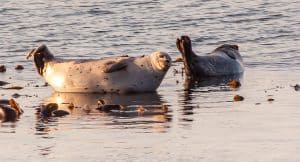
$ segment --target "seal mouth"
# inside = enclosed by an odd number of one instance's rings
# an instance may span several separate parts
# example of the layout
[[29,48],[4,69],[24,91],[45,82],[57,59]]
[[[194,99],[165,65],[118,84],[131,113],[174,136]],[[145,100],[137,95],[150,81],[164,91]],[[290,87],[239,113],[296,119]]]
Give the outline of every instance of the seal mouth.
[[162,52],[156,52],[155,54],[155,58],[156,62],[155,64],[158,69],[162,71],[167,71],[171,65],[171,60],[170,56],[166,53]]

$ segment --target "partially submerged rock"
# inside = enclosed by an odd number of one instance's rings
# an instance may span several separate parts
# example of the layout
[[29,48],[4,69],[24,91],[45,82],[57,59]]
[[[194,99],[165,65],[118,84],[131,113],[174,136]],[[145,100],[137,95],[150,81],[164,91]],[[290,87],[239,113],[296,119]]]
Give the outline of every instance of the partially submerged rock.
[[15,70],[23,70],[25,68],[21,65],[17,65],[15,68]]
[[241,85],[241,83],[237,80],[232,80],[227,84],[232,88],[239,88]]
[[23,112],[19,105],[14,99],[9,99],[11,100],[1,100],[0,105],[0,121],[3,122],[13,122],[19,119],[19,117]]
[[233,99],[235,101],[243,101],[244,99],[244,97],[239,95],[235,95]]
[[4,86],[10,83],[4,81],[0,81],[0,86]]
[[46,105],[42,105],[42,107],[37,109],[37,114],[39,114],[42,118],[46,118],[54,116],[57,117],[61,117],[67,115],[71,114],[70,113],[64,110],[58,110],[58,108],[59,108],[57,103],[49,103]]
[[13,87],[4,88],[2,89],[9,90],[20,90],[24,88],[20,86],[11,86]]
[[296,84],[295,86],[292,87],[296,90],[294,91],[299,91],[300,89],[300,85]]
[[0,65],[0,73],[2,73],[6,72],[6,68],[5,65]]

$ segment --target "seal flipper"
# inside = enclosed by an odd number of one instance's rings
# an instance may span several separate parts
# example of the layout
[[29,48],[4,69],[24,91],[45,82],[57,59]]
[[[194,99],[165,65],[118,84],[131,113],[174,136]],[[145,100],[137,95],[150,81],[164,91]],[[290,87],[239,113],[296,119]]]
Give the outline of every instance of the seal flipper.
[[37,70],[39,74],[43,76],[43,72],[45,64],[45,62],[53,60],[54,58],[53,54],[50,52],[46,45],[42,45],[37,48],[32,49],[28,54],[26,58],[29,59],[31,57],[35,58],[34,59],[34,62]]
[[181,52],[183,59],[185,71],[187,76],[192,77],[193,77],[193,70],[194,68],[193,61],[195,61],[191,58],[195,56],[194,52],[192,50],[192,46],[190,38],[187,36],[181,36],[181,39],[177,39],[177,40],[176,44],[179,51]]
[[106,64],[103,70],[104,73],[110,73],[122,70],[126,68],[127,66],[127,65],[124,61],[116,62],[112,61],[107,63]]

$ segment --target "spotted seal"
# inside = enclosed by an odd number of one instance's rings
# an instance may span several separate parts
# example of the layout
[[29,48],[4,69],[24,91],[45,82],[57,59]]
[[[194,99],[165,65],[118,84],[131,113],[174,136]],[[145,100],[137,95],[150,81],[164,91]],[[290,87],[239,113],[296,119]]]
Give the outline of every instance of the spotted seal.
[[237,45],[233,45],[225,44],[218,47],[211,53],[207,55],[203,56],[199,56],[194,53],[192,49],[191,39],[187,36],[181,36],[181,38],[178,38],[176,44],[178,49],[182,55],[184,64],[185,74],[190,78],[200,78],[220,76],[233,75],[240,74],[244,72],[243,61],[241,55],[239,54],[239,50]]
[[27,58],[33,57],[34,62],[38,73],[58,92],[88,92],[105,93],[109,92],[122,93],[145,92],[151,92],[157,89],[169,68],[171,64],[171,59],[169,55],[163,52],[155,52],[146,56],[132,57],[125,56],[96,59],[62,59],[55,57],[49,50],[46,45],[42,45],[37,48],[33,49],[28,53]]

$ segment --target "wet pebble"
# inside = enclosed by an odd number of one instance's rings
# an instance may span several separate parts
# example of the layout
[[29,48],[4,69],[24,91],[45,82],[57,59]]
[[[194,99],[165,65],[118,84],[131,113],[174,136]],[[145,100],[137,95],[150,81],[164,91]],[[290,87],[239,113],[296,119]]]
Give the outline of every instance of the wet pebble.
[[236,80],[233,80],[229,82],[228,85],[232,88],[238,88],[242,85],[241,84],[240,82]]
[[11,96],[14,98],[19,98],[21,95],[17,93],[15,93]]
[[244,97],[239,95],[235,95],[233,99],[235,101],[243,101],[244,99]]
[[20,86],[11,86],[13,87],[4,88],[2,89],[11,90],[20,90],[24,88]]
[[271,102],[275,100],[276,99],[271,98],[270,97],[267,101]]
[[23,70],[25,68],[21,65],[17,65],[15,68],[15,70]]
[[64,110],[56,110],[54,111],[53,112],[53,116],[58,117],[60,117],[65,116],[70,114],[70,113]]
[[6,72],[6,68],[5,65],[0,65],[0,72],[2,73]]
[[52,112],[56,110],[58,110],[58,104],[56,103],[50,103],[46,105],[43,105],[40,111],[41,116],[49,117],[52,116]]
[[1,102],[0,109],[0,121],[3,122],[15,122],[23,112],[19,105],[14,99],[9,99],[11,100],[5,100],[5,102]]
[[296,84],[297,85],[293,86],[295,90],[295,91],[299,91],[300,89],[300,85]]
[[0,86],[3,86],[9,84],[9,83],[4,81],[0,81]]
[[74,108],[74,104],[72,103],[71,102],[68,106],[69,111],[70,110],[73,110]]

